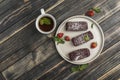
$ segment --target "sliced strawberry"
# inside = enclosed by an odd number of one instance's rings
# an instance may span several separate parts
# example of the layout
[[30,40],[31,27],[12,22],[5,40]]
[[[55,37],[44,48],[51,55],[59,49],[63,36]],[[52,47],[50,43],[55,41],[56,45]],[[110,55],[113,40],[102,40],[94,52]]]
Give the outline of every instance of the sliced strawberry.
[[69,36],[65,36],[65,38],[63,38],[67,41],[70,41],[70,37]]
[[94,16],[94,11],[92,10],[88,10],[90,11],[87,11],[85,15],[87,16],[91,16],[90,17]]
[[62,33],[58,33],[57,36],[58,38],[62,38],[64,34]]

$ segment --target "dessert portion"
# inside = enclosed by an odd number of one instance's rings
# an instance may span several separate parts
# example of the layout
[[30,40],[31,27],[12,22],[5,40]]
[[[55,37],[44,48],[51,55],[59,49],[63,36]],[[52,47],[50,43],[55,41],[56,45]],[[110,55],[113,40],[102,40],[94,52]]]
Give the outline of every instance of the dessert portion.
[[80,22],[67,22],[66,25],[66,31],[84,31],[88,29],[88,25],[87,22],[83,21],[78,21]]
[[73,38],[72,37],[72,42],[74,46],[77,46],[87,42],[94,38],[92,33],[93,32],[89,31],[88,32],[81,34]]
[[89,49],[85,48],[81,49],[79,49],[69,53],[69,56],[70,60],[74,61],[82,59],[87,57],[90,56],[90,52]]

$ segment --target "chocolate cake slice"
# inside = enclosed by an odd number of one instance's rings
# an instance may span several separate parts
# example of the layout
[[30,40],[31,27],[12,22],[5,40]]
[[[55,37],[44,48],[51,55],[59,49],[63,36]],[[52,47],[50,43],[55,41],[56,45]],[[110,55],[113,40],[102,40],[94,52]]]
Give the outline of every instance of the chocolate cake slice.
[[72,37],[72,42],[74,46],[78,46],[79,45],[87,42],[91,40],[92,38],[93,40],[93,35],[91,31],[88,31],[88,32],[81,34],[73,38]]
[[69,53],[69,56],[70,60],[74,61],[82,59],[87,57],[90,56],[90,52],[89,49],[85,48],[81,49],[79,49]]
[[80,22],[67,22],[66,25],[66,31],[84,31],[88,29],[88,25],[87,22],[83,21],[78,21]]

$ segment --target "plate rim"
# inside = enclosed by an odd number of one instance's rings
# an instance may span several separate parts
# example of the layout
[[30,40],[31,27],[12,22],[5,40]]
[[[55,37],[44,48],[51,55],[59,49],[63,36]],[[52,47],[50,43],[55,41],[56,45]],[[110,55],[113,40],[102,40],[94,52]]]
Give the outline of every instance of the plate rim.
[[72,19],[70,18],[78,17],[88,19],[95,23],[99,29],[100,32],[102,37],[102,44],[101,42],[102,45],[98,53],[95,57],[90,60],[86,62],[84,62],[77,64],[79,63],[74,63],[74,61],[71,61],[62,56],[63,55],[59,53],[61,52],[59,52],[55,41],[54,41],[56,49],[57,49],[57,51],[62,58],[68,62],[72,64],[78,65],[82,64],[86,64],[91,62],[98,58],[100,55],[103,49],[104,45],[104,39],[105,41],[104,36],[104,34],[102,29],[98,22],[97,22],[93,19],[89,17],[82,15],[76,15],[74,16],[68,17],[68,18],[62,21],[58,27],[58,29],[56,31],[55,35],[57,35],[58,31],[60,28],[60,26],[68,20]]

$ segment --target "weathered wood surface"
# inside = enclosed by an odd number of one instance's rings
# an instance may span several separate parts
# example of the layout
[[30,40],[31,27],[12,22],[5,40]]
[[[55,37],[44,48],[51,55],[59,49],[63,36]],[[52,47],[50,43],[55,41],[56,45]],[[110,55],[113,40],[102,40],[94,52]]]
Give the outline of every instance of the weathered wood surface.
[[[120,78],[120,24],[120,0],[0,0],[0,80],[37,80],[35,79],[44,80],[98,80],[119,80]],[[75,65],[73,65],[67,62],[61,58],[55,48],[55,46],[53,40],[46,35],[43,35],[38,32],[35,27],[35,21],[36,17],[40,14],[40,9],[43,8],[49,13],[56,17],[57,22],[57,26],[65,19],[71,16],[76,15],[83,15],[90,7],[98,7],[102,10],[101,13],[97,14],[93,17],[92,18],[96,20],[101,26],[104,32],[105,36],[105,45],[103,50],[99,58],[89,64],[89,66],[86,70],[78,72],[71,73],[70,68]]]

